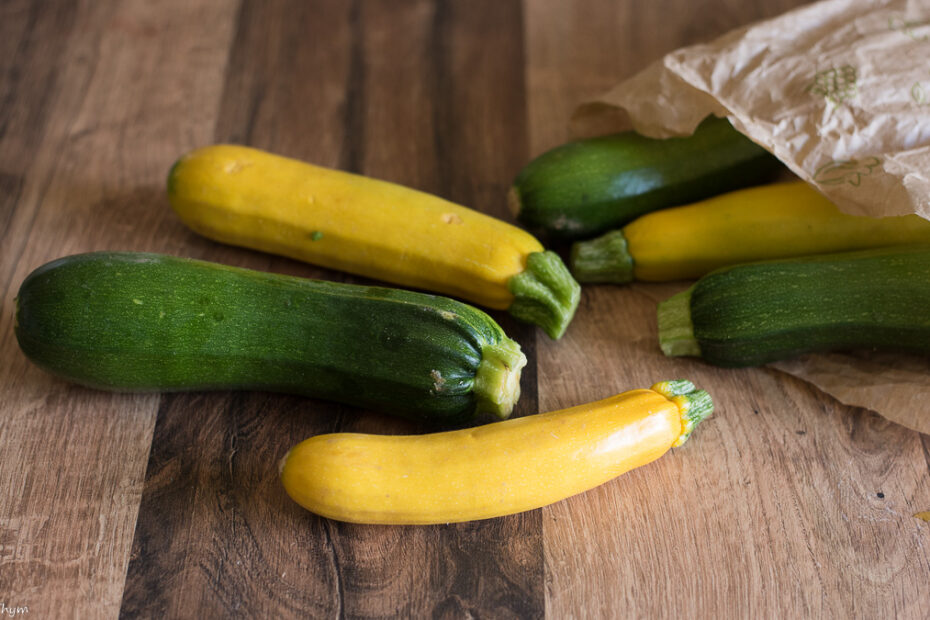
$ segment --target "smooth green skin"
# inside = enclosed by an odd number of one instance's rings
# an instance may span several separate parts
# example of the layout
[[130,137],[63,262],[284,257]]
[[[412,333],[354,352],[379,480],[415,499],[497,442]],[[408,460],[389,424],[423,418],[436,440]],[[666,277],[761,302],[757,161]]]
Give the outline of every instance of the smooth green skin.
[[[701,357],[712,364],[731,367],[754,366],[807,353],[865,348],[930,353],[930,246],[907,246],[740,265],[716,271],[700,279],[690,290],[690,318]],[[674,324],[662,328],[675,329]]]
[[484,345],[498,343],[507,336],[489,316],[470,306],[446,298],[394,289],[315,281],[154,254],[101,252],[67,257],[41,266],[24,280],[17,299],[16,336],[24,353],[41,367],[64,378],[93,387],[120,391],[159,390],[253,389],[303,394],[438,423],[457,423],[471,418],[477,409],[473,386]]
[[734,129],[726,119],[711,117],[702,122],[691,137],[655,139],[645,137],[632,131],[568,143],[542,154],[527,165],[516,177],[511,192],[516,204],[518,222],[549,240],[566,241],[592,237],[608,230],[619,227],[648,212],[693,202],[718,194],[759,183],[782,166],[777,159]]

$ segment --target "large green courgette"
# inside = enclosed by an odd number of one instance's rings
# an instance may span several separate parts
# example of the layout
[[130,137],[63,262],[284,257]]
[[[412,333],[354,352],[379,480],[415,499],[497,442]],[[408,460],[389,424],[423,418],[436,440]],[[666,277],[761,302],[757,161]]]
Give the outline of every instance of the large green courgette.
[[693,202],[718,194],[759,183],[781,166],[777,159],[734,129],[726,119],[712,117],[705,120],[690,137],[651,139],[631,131],[568,143],[546,152],[529,163],[517,176],[510,190],[508,201],[519,222],[541,236],[554,241],[564,241],[588,238],[621,226],[648,212]]
[[519,348],[488,315],[468,305],[442,297],[400,290],[310,280],[155,254],[102,252],[65,257],[38,268],[24,280],[17,298],[16,335],[23,352],[38,365],[59,376],[88,386],[119,391],[237,389],[278,391],[317,397],[443,424],[464,423],[479,410],[507,417],[519,395],[519,377],[526,360]]
[[658,305],[659,342],[666,355],[697,355],[714,365],[731,367],[754,366],[807,353],[867,348],[929,354],[930,346],[930,245],[892,247],[784,260],[749,263],[720,269],[698,280],[692,287]]

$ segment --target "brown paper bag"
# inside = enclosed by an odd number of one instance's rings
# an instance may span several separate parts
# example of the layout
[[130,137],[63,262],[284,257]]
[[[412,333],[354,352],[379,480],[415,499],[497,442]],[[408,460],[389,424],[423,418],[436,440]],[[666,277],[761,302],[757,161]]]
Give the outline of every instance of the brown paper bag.
[[[599,133],[631,127],[654,138],[689,134],[709,114],[728,117],[736,128],[780,158],[795,174],[816,187],[847,213],[881,216],[916,213],[930,220],[930,0],[826,0],[732,32],[712,42],[675,51],[594,101],[580,106],[573,120],[578,133]],[[896,422],[930,434],[930,360],[906,355],[810,355],[771,365],[810,382],[846,404],[869,408]]]

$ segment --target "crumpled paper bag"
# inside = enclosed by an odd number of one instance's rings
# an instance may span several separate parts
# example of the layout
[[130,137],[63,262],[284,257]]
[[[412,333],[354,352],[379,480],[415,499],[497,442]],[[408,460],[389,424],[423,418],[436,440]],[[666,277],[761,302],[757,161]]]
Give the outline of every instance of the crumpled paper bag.
[[[826,0],[791,11],[779,17],[737,29],[712,42],[677,50],[576,111],[573,122],[577,134],[603,133],[630,127],[655,138],[689,134],[709,114],[728,117],[734,127],[777,156],[791,171],[820,190],[841,209],[852,214],[880,216],[916,213],[930,220],[930,0]],[[812,355],[771,365],[816,385],[845,404],[869,408],[893,421],[930,434],[930,360],[907,355]]]

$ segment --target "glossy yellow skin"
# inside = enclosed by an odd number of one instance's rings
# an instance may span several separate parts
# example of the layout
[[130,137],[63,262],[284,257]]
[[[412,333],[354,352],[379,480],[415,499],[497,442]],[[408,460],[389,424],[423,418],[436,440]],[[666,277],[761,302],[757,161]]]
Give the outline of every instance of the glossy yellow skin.
[[860,249],[906,243],[930,242],[930,222],[916,215],[880,218],[854,216],[843,213],[815,189],[802,181],[756,187],[724,194],[695,204],[653,212],[630,223],[623,230],[633,262],[633,278],[643,281],[662,281],[697,278],[721,266],[751,261]]
[[669,398],[651,389],[633,390],[604,400],[554,412],[514,419],[469,429],[414,436],[390,436],[344,433],[315,436],[295,446],[282,461],[281,474],[285,489],[296,502],[312,512],[341,521],[388,524],[425,524],[467,521],[502,516],[541,507],[598,486],[627,471],[657,459],[683,437],[682,397]]
[[169,176],[169,195],[175,211],[191,229],[215,240],[277,254],[402,285],[457,296],[494,309],[507,309],[513,301],[507,280],[525,270],[527,255],[544,249],[533,236],[508,223],[430,195],[395,184],[317,166],[246,147],[217,144],[197,150],[180,159]]

